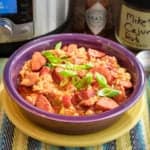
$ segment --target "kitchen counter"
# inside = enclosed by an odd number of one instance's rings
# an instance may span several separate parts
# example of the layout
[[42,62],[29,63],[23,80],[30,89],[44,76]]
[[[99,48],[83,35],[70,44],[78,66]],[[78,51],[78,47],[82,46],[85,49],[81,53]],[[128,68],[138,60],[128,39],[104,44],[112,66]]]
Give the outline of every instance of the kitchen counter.
[[[146,104],[144,110],[140,119],[133,128],[123,135],[116,139],[112,141],[108,141],[108,142],[103,144],[99,144],[95,146],[81,147],[66,147],[47,144],[31,137],[25,134],[20,130],[16,127],[14,125],[8,118],[3,109],[3,107],[1,104],[0,108],[0,150],[12,150],[10,149],[17,150],[54,150],[52,149],[57,150],[61,149],[65,150],[79,150],[77,149],[93,150],[97,149],[98,150],[132,150],[149,150],[150,148],[150,121],[149,114],[150,110],[149,106],[150,102],[150,97],[147,93],[146,99],[144,99]],[[0,75],[2,78],[2,74],[4,66],[7,60],[5,57],[5,59],[1,58],[0,61]],[[5,100],[0,97],[0,103]],[[117,131],[120,132],[122,131]]]

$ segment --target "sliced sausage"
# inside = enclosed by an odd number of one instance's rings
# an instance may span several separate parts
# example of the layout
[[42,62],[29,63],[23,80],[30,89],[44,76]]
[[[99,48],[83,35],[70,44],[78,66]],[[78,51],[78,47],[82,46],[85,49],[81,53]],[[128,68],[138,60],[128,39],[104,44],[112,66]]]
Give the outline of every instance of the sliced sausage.
[[95,95],[95,91],[92,89],[85,89],[87,90],[83,90],[79,91],[78,96],[81,100],[85,100],[90,98],[94,96]]
[[31,67],[32,71],[38,71],[40,68],[46,64],[46,58],[43,56],[42,55],[40,52],[35,52],[32,56],[31,63]]
[[50,68],[46,66],[43,66],[40,71],[40,75],[49,74],[50,72]]
[[110,70],[106,67],[104,66],[99,66],[101,67],[96,67],[91,69],[90,71],[94,73],[97,72],[103,75],[104,75],[107,80],[108,83],[111,84],[114,78],[113,77],[111,74]]
[[114,99],[119,103],[121,103],[126,100],[127,97],[125,89],[123,86],[118,87],[116,88],[119,89],[121,91],[119,95],[115,96]]
[[102,97],[96,102],[95,107],[95,108],[100,110],[105,111],[113,109],[119,106],[117,103],[117,101],[116,103],[113,99],[106,97]]
[[94,102],[89,99],[87,100],[82,100],[79,104],[80,106],[85,107],[89,107],[93,106]]
[[65,95],[62,97],[62,103],[65,108],[69,108],[72,104],[71,99],[73,98],[71,96]]
[[130,81],[121,80],[120,82],[120,86],[121,85],[125,88],[132,88],[133,85],[132,84]]
[[89,48],[88,51],[88,55],[94,57],[100,58],[106,55],[106,54],[97,50]]
[[74,106],[75,106],[81,101],[80,98],[79,98],[77,93],[76,93],[72,96],[71,101]]
[[40,94],[38,97],[36,102],[35,105],[39,108],[46,111],[54,113],[54,111],[50,103],[46,97],[44,95]]
[[63,69],[59,68],[55,68],[52,72],[52,77],[55,83],[60,84],[60,83],[63,79],[63,77],[58,73]]

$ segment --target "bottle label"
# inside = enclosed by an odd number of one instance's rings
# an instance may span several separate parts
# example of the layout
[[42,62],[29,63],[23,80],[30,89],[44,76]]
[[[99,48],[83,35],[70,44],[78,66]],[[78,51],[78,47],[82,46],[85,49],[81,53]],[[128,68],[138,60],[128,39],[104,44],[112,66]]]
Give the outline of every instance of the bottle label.
[[100,33],[104,28],[106,24],[106,19],[107,11],[105,7],[99,2],[96,2],[93,6],[88,9],[87,9],[85,17],[86,18],[86,22],[88,27],[91,31],[92,33],[96,35]]
[[118,35],[121,42],[127,46],[137,49],[150,49],[150,12],[145,12],[136,10],[128,7],[124,5],[122,5],[120,21],[119,31]]

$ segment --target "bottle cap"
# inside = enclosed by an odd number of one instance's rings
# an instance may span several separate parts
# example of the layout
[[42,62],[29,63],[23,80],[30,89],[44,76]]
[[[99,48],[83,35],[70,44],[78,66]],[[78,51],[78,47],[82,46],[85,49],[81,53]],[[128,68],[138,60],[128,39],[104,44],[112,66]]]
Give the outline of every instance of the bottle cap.
[[132,5],[133,6],[138,7],[140,10],[140,8],[143,9],[150,9],[150,1],[148,0],[126,0],[124,1]]

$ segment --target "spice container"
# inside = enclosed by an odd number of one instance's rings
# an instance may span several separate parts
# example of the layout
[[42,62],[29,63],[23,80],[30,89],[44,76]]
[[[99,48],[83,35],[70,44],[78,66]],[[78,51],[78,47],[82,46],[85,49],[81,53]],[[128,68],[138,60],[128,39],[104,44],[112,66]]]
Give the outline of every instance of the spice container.
[[118,22],[117,22],[115,34],[117,39],[120,43],[124,45],[130,49],[134,51],[139,51],[145,49],[145,50],[149,50],[150,48],[150,1],[144,0],[121,0],[120,13],[119,11],[120,16],[118,18]]

